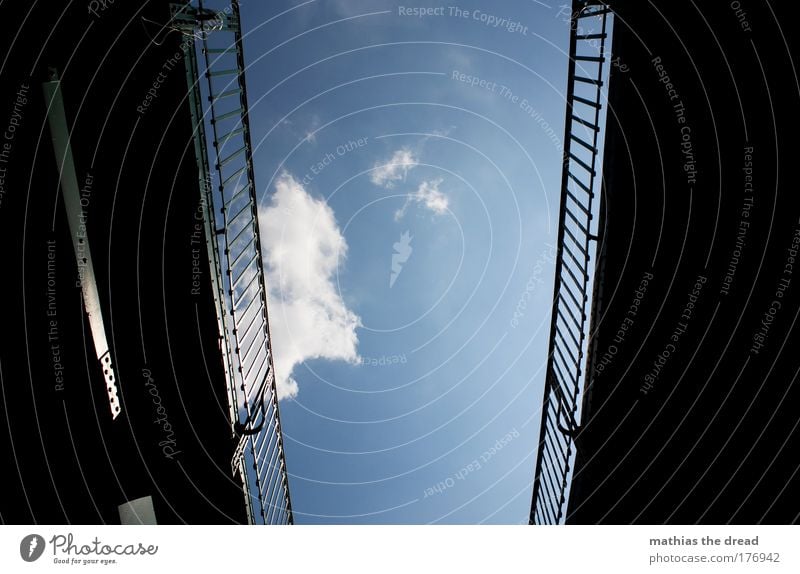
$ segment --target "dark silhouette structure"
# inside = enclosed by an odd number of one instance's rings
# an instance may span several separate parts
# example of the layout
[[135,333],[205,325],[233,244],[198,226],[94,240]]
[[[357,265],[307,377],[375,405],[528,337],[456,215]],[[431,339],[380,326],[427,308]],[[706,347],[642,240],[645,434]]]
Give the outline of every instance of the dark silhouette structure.
[[[569,365],[580,373],[573,404],[565,400],[562,419],[575,423],[542,436],[531,523],[794,523],[800,519],[800,505],[794,495],[800,483],[797,403],[800,398],[797,318],[800,311],[800,204],[793,183],[794,114],[800,93],[787,7],[775,2],[610,2],[614,16],[601,197],[590,321],[586,350]],[[578,2],[574,2],[573,10],[595,10]],[[550,381],[546,400],[555,393]]]
[[[192,36],[186,21],[181,31],[170,19],[176,10],[168,1],[135,3],[37,3],[2,7],[4,22],[16,32],[4,35],[2,122],[8,136],[2,158],[2,201],[0,205],[6,272],[4,284],[4,335],[0,358],[3,418],[8,422],[1,443],[7,465],[0,519],[6,523],[113,523],[148,520],[136,514],[151,505],[157,523],[292,522],[277,412],[270,356],[262,352],[261,394],[232,407],[231,373],[226,369],[225,295],[217,286],[206,231],[211,205],[198,178],[197,123],[193,119],[185,59],[202,35]],[[79,193],[81,239],[90,249],[99,302],[109,348],[109,365],[98,361],[78,253],[61,189],[65,162],[52,143],[53,92],[56,79],[63,105]],[[258,441],[271,458],[245,468],[241,454]],[[109,411],[109,367],[116,382],[119,412]],[[231,5],[226,16],[231,38],[238,29],[238,5]],[[241,57],[240,32],[232,50]],[[231,417],[244,404],[243,421]],[[271,476],[262,480],[256,475],[266,468]]]

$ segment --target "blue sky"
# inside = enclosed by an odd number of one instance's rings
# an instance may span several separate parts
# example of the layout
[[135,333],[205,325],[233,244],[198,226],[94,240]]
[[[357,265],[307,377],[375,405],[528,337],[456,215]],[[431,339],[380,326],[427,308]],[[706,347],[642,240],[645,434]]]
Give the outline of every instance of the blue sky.
[[[280,404],[296,523],[519,523],[528,521],[547,345],[558,201],[568,30],[560,5],[518,0],[409,5],[391,1],[323,0],[308,2],[242,2],[250,110],[278,380],[284,398]],[[407,15],[412,7],[440,9],[423,17]],[[451,5],[470,14],[457,16]]]

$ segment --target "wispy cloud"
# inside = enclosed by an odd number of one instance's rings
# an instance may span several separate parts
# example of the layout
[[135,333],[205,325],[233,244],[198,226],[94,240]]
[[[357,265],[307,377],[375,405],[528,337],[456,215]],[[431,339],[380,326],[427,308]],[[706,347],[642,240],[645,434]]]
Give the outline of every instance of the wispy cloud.
[[324,200],[313,198],[293,176],[285,172],[277,180],[270,204],[260,210],[260,224],[264,254],[265,270],[270,299],[270,323],[276,366],[278,396],[282,399],[296,396],[299,389],[293,374],[295,367],[310,359],[321,358],[355,363],[358,359],[356,329],[361,326],[361,318],[348,308],[337,289],[334,278],[338,265],[346,256],[348,247],[332,211]]
[[449,198],[439,188],[443,181],[440,177],[439,179],[427,180],[420,183],[416,191],[408,195],[405,203],[402,208],[396,211],[394,216],[396,221],[401,219],[405,214],[410,204],[417,203],[438,216],[447,212],[449,208]]
[[314,144],[317,140],[316,133],[319,128],[321,123],[319,118],[317,115],[313,115],[310,124],[308,128],[305,132],[305,140],[309,143]]
[[418,161],[413,152],[408,148],[404,147],[395,151],[391,158],[384,163],[376,163],[371,174],[371,180],[373,184],[391,189],[397,181],[405,180],[407,173],[417,165]]

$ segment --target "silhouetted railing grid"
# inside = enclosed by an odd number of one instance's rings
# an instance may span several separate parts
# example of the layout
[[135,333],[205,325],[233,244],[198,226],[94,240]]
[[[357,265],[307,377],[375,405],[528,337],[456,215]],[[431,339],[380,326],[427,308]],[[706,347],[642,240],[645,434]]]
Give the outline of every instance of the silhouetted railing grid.
[[184,53],[187,75],[188,99],[193,121],[195,148],[206,228],[206,235],[220,336],[220,344],[227,381],[232,430],[240,440],[232,458],[232,470],[242,480],[249,521],[253,523],[291,524],[293,520],[288,485],[275,380],[259,228],[257,200],[253,166],[239,7],[237,1],[212,9],[200,2],[172,5],[172,26],[183,33],[189,45]]
[[566,119],[558,239],[549,351],[530,519],[530,524],[558,524],[564,522],[572,463],[575,452],[575,434],[579,427],[578,400],[586,342],[588,292],[593,274],[590,264],[593,252],[589,247],[598,238],[591,233],[599,151],[598,146],[601,123],[603,77],[609,8],[602,2],[573,0],[570,18],[569,62],[566,98]]

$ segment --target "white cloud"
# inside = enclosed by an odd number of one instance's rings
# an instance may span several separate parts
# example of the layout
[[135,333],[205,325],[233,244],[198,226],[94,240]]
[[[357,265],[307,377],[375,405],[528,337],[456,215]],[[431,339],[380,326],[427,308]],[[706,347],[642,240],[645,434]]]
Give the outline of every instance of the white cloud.
[[443,214],[448,210],[449,204],[449,199],[445,194],[439,191],[439,187],[444,180],[440,179],[429,181],[423,181],[420,185],[415,193],[411,195],[410,199],[423,204],[428,209],[439,215]]
[[270,205],[260,210],[260,227],[264,252],[264,263],[269,295],[270,326],[275,356],[278,398],[292,398],[298,394],[298,384],[292,376],[295,367],[307,360],[318,358],[358,362],[356,329],[361,326],[361,319],[347,307],[337,289],[334,278],[340,260],[346,257],[348,247],[336,221],[333,211],[324,200],[313,198],[293,176],[285,172],[277,180]]
[[414,193],[409,194],[403,207],[395,212],[395,220],[401,219],[405,214],[408,207],[411,203],[418,203],[435,214],[440,215],[448,211],[449,205],[449,199],[446,194],[440,191],[439,187],[444,180],[441,179],[423,181]]
[[416,166],[418,162],[412,151],[407,148],[402,148],[394,152],[393,156],[386,163],[376,163],[371,174],[371,182],[377,185],[389,188],[394,187],[394,182],[404,180],[409,170]]

